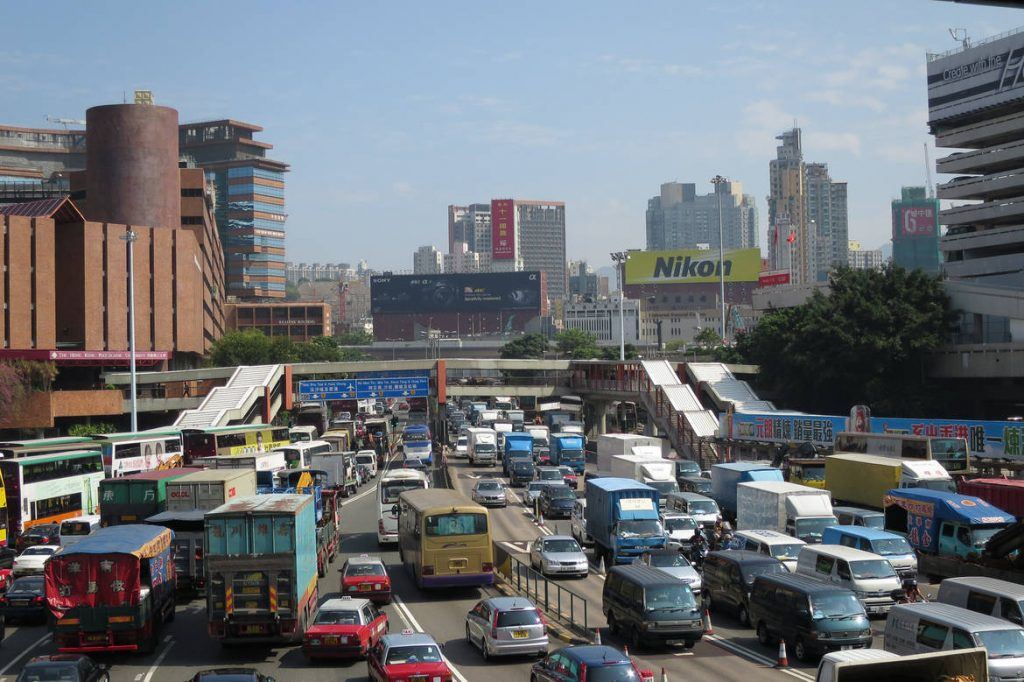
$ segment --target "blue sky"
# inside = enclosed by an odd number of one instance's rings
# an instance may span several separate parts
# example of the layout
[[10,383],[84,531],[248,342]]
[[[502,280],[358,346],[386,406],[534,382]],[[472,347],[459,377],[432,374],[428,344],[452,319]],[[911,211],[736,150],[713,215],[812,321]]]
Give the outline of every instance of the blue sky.
[[91,2],[7,3],[0,54],[0,122],[46,127],[45,115],[81,118],[89,105],[117,102],[136,88],[153,89],[158,103],[176,107],[183,121],[225,116],[260,124],[275,156],[289,164],[287,257],[296,261],[357,261],[364,257],[377,268],[409,269],[418,244],[446,245],[446,205],[507,196],[566,201],[568,256],[605,265],[610,249],[643,248],[645,203],[664,181],[698,182],[699,191],[710,191],[709,178],[720,173],[740,182],[759,202],[762,247],[767,223],[768,160],[774,155],[775,135],[799,121],[807,160],[827,162],[834,178],[849,181],[850,236],[873,248],[889,239],[889,203],[902,185],[924,183],[926,129],[925,53],[955,47],[946,29],[964,26],[975,40],[1024,24],[1024,11],[923,0],[728,0],[625,3],[596,2],[213,2]]

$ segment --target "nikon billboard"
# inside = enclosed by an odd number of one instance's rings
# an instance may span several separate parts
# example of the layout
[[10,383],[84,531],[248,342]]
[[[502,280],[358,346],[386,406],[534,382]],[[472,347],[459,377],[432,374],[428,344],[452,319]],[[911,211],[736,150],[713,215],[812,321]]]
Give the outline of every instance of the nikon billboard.
[[761,257],[759,248],[725,251],[724,263],[720,263],[717,250],[632,251],[625,263],[625,285],[653,284],[681,284],[718,282],[724,269],[725,281],[733,283],[750,282],[756,283],[761,269]]

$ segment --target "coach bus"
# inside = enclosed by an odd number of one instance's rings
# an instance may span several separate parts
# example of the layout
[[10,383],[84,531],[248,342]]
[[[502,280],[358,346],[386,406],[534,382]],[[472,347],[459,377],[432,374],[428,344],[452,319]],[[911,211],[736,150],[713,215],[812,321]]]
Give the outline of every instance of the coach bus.
[[66,519],[98,513],[99,483],[104,477],[102,452],[85,450],[27,457],[0,461],[0,472],[3,478],[7,505],[7,530],[13,536],[35,525],[60,522]]
[[254,424],[197,429],[186,429],[182,431],[185,461],[191,464],[196,458],[214,456],[250,454],[268,451],[291,444],[288,428],[261,424]]
[[108,434],[96,434],[92,438],[101,445],[106,477],[117,478],[141,472],[181,467],[184,461],[181,432],[177,429],[155,429],[149,431]]
[[879,433],[841,432],[835,438],[834,453],[856,453],[877,455],[901,459],[932,460],[939,462],[949,473],[967,472],[970,465],[970,455],[966,439],[961,437],[934,437],[895,433]]

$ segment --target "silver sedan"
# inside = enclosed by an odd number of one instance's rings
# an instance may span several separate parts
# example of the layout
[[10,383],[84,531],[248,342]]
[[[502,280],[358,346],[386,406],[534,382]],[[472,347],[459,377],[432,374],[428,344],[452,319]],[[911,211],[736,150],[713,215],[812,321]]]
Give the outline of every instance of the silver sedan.
[[480,480],[474,486],[472,492],[472,500],[477,503],[483,506],[492,506],[503,507],[507,506],[507,496],[503,485],[500,481],[492,480]]
[[530,562],[532,567],[538,570],[545,576],[572,576],[584,578],[589,574],[589,562],[579,543],[570,536],[553,535],[546,537],[540,537],[533,542],[530,551]]

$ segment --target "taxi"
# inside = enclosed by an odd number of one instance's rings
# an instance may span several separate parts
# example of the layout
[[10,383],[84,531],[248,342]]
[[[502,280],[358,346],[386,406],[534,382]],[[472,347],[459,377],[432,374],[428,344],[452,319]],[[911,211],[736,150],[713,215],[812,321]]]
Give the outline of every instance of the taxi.
[[302,650],[305,657],[311,661],[328,658],[355,658],[364,657],[370,649],[378,644],[389,628],[388,616],[367,599],[344,596],[327,600],[321,604],[303,637]]
[[357,557],[350,557],[344,564],[341,570],[341,594],[349,596],[356,596],[368,599],[378,604],[387,604],[391,602],[391,582],[383,562],[379,557],[373,557],[363,554]]
[[403,630],[402,634],[389,634],[382,637],[380,642],[371,650],[367,657],[369,680],[382,682],[452,682],[452,673],[442,655],[440,648],[432,636],[422,633],[415,633],[411,630]]

